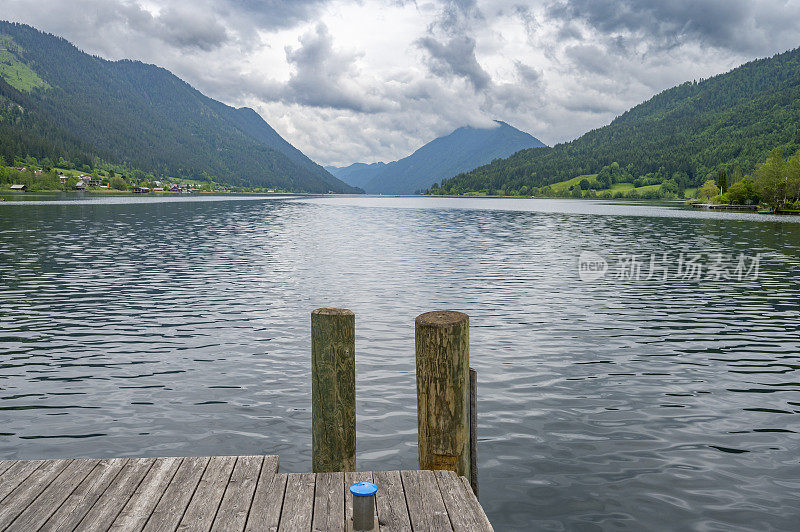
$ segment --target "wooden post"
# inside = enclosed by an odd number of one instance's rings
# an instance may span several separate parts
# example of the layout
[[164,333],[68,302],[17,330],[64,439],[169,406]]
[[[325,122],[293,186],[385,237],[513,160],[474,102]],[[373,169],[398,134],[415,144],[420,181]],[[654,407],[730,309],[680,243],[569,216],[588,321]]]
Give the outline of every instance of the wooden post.
[[353,312],[347,309],[321,308],[311,312],[312,375],[312,472],[326,472],[355,471],[356,428],[355,415],[355,317]]
[[470,479],[469,374],[469,319],[466,314],[452,311],[435,311],[419,315],[415,321],[415,330],[419,457],[419,469],[452,470],[459,475]]
[[469,396],[470,418],[470,477],[470,483],[474,494],[478,499],[478,479],[477,456],[477,371],[470,367],[469,370]]

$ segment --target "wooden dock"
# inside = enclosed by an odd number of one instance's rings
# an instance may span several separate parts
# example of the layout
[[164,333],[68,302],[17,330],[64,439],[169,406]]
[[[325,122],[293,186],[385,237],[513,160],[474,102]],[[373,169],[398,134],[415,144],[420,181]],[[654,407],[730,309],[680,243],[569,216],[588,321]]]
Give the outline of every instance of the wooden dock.
[[43,530],[52,531],[184,531],[346,531],[352,516],[352,501],[348,489],[353,482],[370,481],[377,484],[376,511],[380,531],[491,531],[492,527],[472,491],[468,480],[450,471],[392,471],[348,473],[278,473],[278,456],[216,456],[196,457],[37,460],[29,461],[0,461],[0,530],[27,531]]

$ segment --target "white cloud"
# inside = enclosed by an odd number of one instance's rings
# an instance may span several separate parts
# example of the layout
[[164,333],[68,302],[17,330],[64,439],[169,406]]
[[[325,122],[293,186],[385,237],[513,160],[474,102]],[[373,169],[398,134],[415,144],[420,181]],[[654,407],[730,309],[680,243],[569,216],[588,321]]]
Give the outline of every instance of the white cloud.
[[164,66],[208,95],[232,105],[254,107],[280,134],[323,165],[395,159],[406,155],[424,143],[463,125],[486,126],[498,118],[529,132],[549,144],[571,139],[590,129],[604,125],[626,109],[677,83],[723,72],[745,61],[800,45],[800,28],[794,22],[800,14],[800,0],[678,0],[666,3],[660,0],[390,0],[368,2],[351,0],[0,0],[3,16],[67,38],[86,51],[112,59],[131,58]]

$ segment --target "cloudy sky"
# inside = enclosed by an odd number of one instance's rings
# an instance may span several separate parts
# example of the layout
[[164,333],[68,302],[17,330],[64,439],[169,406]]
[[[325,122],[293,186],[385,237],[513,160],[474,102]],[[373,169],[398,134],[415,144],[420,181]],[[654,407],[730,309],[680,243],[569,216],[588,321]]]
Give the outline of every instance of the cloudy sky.
[[721,73],[743,62],[800,46],[800,0],[129,0],[0,0],[0,18],[23,22],[64,37],[86,51],[110,59],[131,58],[163,66],[208,95],[229,104],[255,108],[279,133],[319,163],[342,165],[357,161],[393,160],[462,125],[485,126],[500,118],[550,144],[572,139],[590,129],[604,125],[626,109],[677,83]]

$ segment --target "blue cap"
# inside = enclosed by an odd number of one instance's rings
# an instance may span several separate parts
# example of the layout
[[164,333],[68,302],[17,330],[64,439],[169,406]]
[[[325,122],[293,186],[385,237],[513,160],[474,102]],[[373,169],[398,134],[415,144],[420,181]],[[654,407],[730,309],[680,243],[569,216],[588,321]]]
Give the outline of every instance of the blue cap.
[[378,487],[374,484],[369,482],[358,482],[350,485],[350,491],[353,495],[362,497],[374,495],[377,491]]

